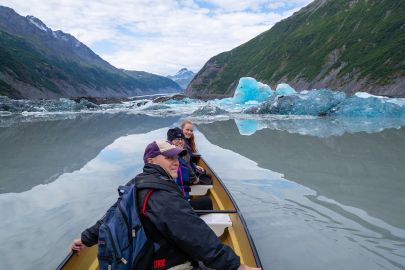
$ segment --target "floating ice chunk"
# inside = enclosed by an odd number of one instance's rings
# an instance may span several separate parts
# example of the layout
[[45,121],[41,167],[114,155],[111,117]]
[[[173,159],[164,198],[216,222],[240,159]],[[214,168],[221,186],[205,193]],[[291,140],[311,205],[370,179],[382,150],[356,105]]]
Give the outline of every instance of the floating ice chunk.
[[373,97],[371,96],[367,98],[361,98],[355,95],[354,96],[348,97],[333,110],[333,114],[338,116],[363,117],[405,117],[405,107],[402,106],[396,103],[390,102],[388,98]]
[[282,96],[275,95],[270,97],[266,102],[254,107],[249,108],[244,110],[245,113],[254,114],[269,114],[292,115],[303,115],[324,116],[329,115],[333,116],[356,117],[405,117],[405,103],[402,103],[402,99],[394,99],[366,94],[358,94],[351,96],[347,96],[342,92],[322,89],[320,90],[313,90],[292,95]]
[[280,96],[277,95],[270,97],[268,101],[258,106],[247,109],[243,112],[251,114],[270,114],[293,115],[311,115],[315,116],[322,115],[326,115],[330,114],[331,110],[344,100],[345,100],[346,96],[343,92],[337,92],[325,89],[320,90],[315,90],[309,91],[304,94],[302,93],[294,95]]
[[278,84],[276,89],[275,94],[280,96],[282,95],[284,96],[293,94],[297,93],[291,86],[285,83],[280,83],[282,84]]
[[198,103],[203,103],[203,101],[195,99],[192,99],[187,97],[179,100],[174,99],[170,99],[166,101],[162,102],[165,104],[174,105],[191,104]]
[[213,100],[214,103],[220,105],[231,105],[235,104],[233,102],[233,98],[224,98],[222,99],[217,99]]
[[366,92],[356,92],[355,95],[356,96],[360,98],[368,98],[372,97],[377,98],[383,98],[382,96],[378,96],[370,94]]
[[82,98],[79,103],[65,98],[61,98],[58,100],[13,100],[6,97],[0,97],[0,111],[8,111],[13,113],[34,112],[75,112],[91,110],[96,110],[100,108],[99,106],[88,101]]
[[192,116],[210,116],[223,115],[227,115],[228,113],[227,111],[220,108],[214,105],[210,104],[208,104],[203,107],[198,109],[192,113]]
[[152,104],[148,106],[147,105],[141,109],[144,111],[153,111],[166,110],[171,108],[170,106],[161,104]]
[[269,86],[265,84],[258,82],[253,78],[249,77],[241,77],[233,98],[233,104],[244,104],[250,101],[254,101],[261,102],[265,101],[270,96],[274,93]]
[[400,106],[404,108],[405,110],[405,98],[387,98],[386,101]]

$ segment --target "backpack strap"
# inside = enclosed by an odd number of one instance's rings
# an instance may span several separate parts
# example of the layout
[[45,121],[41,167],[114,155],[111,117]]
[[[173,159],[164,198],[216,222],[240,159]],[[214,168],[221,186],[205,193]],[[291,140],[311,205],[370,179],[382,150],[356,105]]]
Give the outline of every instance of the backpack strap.
[[146,211],[147,203],[151,194],[154,190],[155,189],[150,189],[147,193],[144,200],[142,210],[141,208],[141,213],[146,216]]

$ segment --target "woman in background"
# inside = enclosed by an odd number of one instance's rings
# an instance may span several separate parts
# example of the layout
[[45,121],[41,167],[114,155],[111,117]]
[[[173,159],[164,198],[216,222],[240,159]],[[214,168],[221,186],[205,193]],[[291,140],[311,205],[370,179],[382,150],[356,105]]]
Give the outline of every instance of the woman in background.
[[[185,120],[181,123],[180,127],[182,130],[185,137],[185,149],[189,152],[189,156],[191,157],[193,153],[197,153],[197,147],[196,149],[195,139],[193,131],[193,123],[189,120]],[[203,168],[195,164],[188,160],[188,162],[192,164],[193,169],[195,170],[196,174],[200,174],[205,172]]]
[[185,120],[181,123],[180,128],[181,128],[186,139],[185,141],[187,150],[189,150],[190,154],[195,153],[197,152],[193,130],[193,123],[189,120]]
[[[186,159],[189,154],[187,152],[186,156],[178,157],[179,164],[177,177],[175,180],[176,184],[180,187],[185,198],[191,205],[193,209],[198,210],[212,210],[213,206],[212,201],[209,196],[203,196],[196,198],[191,198],[189,193],[191,190],[190,186],[199,182],[196,176],[190,163],[188,163]],[[168,130],[167,135],[167,140],[178,148],[185,149],[185,137],[181,129],[176,127]]]

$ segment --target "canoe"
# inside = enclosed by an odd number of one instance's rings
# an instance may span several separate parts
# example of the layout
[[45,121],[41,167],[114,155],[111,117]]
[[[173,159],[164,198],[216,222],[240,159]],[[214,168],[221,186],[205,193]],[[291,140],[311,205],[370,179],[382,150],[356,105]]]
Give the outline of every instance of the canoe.
[[[193,196],[200,196],[206,193],[213,201],[214,210],[204,210],[196,211],[207,223],[214,231],[222,242],[230,246],[240,257],[242,264],[246,264],[253,267],[262,267],[257,251],[248,229],[241,213],[231,195],[223,183],[213,170],[209,166],[201,156],[195,155],[193,158],[196,163],[205,169],[207,173],[211,175],[213,181],[212,186],[192,186],[192,192]],[[82,250],[79,256],[71,252],[60,264],[56,270],[98,270],[97,249],[97,245]]]

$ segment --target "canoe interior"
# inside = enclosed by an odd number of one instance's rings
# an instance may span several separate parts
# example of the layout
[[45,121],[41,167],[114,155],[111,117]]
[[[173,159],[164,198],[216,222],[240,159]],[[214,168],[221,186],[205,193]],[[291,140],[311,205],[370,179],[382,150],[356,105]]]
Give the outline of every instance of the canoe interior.
[[240,214],[236,204],[220,179],[202,158],[199,158],[197,164],[205,169],[212,176],[213,184],[213,188],[208,192],[213,201],[214,209],[219,210],[236,210],[236,212],[229,214],[232,221],[232,227],[228,227],[220,238],[220,241],[232,247],[235,252],[240,256],[242,264],[246,264],[253,267],[262,267],[257,252],[246,225],[241,214]]
[[[232,221],[232,227],[228,227],[220,238],[220,241],[230,246],[240,256],[242,264],[246,264],[255,267],[262,267],[255,248],[242,216],[240,215],[237,207],[229,193],[226,189],[221,181],[202,158],[198,157],[196,159],[199,166],[205,168],[208,173],[212,175],[213,185],[213,189],[210,190],[208,195],[210,196],[213,202],[214,210],[229,210],[234,212],[229,214]],[[70,253],[56,270],[71,270],[84,269],[93,270],[98,269],[97,250],[97,245],[93,246],[94,247],[84,249],[79,255]]]

